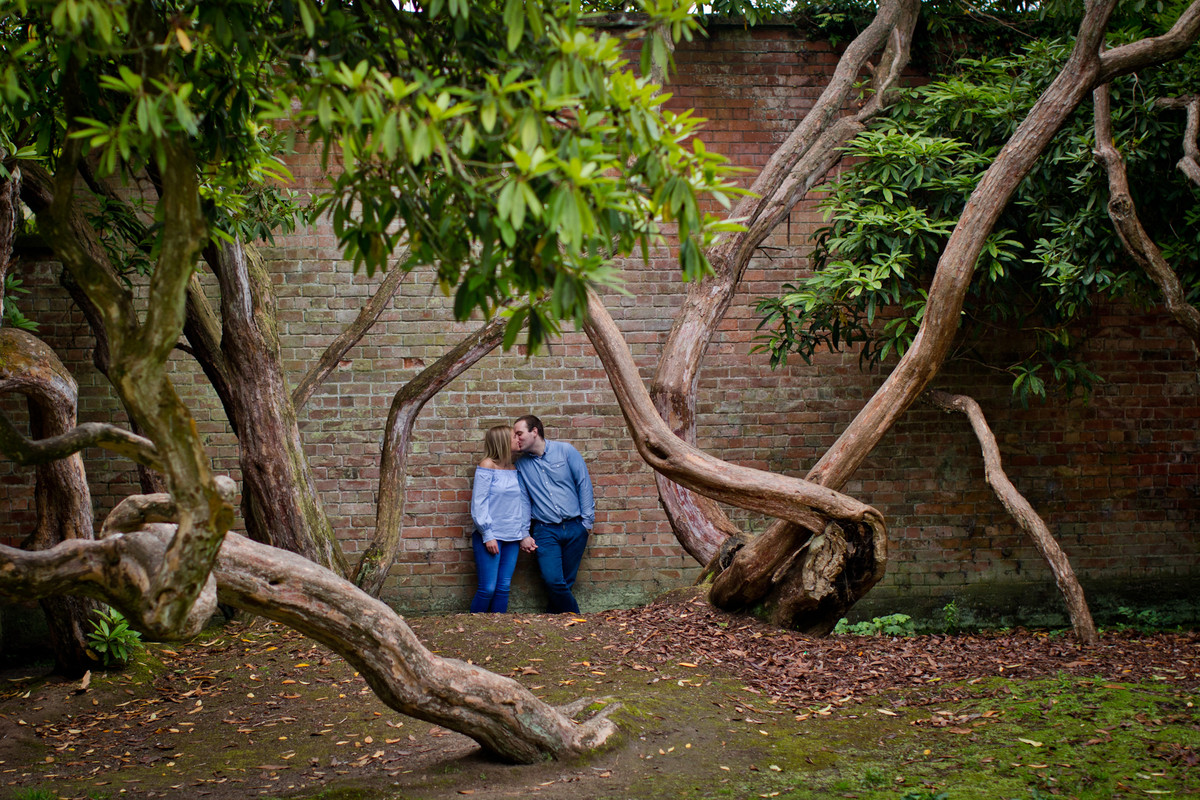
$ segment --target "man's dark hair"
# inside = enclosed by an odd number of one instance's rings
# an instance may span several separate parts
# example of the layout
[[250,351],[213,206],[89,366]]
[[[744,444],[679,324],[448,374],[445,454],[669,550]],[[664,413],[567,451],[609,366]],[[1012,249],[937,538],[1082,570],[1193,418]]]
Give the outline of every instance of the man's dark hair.
[[540,419],[531,414],[519,417],[515,422],[524,422],[527,429],[531,431],[536,430],[540,438],[545,438],[544,427]]

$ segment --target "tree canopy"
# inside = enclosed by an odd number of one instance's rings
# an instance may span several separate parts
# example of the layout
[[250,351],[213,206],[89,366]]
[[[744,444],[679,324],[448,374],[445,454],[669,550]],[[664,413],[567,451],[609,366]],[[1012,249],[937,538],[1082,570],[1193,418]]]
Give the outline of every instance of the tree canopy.
[[[1001,55],[982,43],[983,54],[960,58],[926,84],[902,89],[895,103],[844,149],[857,165],[827,185],[821,202],[828,224],[817,234],[812,273],[759,304],[766,333],[761,345],[776,365],[795,354],[808,362],[818,348],[837,349],[859,345],[863,363],[873,365],[905,354],[925,314],[928,286],[944,246],[980,178],[1067,60],[1071,50],[1067,21],[1049,8],[1007,18],[1033,31],[1018,51]],[[1012,362],[994,365],[1011,374],[1014,394],[1023,404],[1056,388],[1071,393],[1100,379],[1078,355],[1082,323],[1099,298],[1122,298],[1139,304],[1156,299],[1159,292],[1125,250],[1108,216],[1109,187],[1105,168],[1097,159],[1092,113],[1081,108],[1054,137],[1041,161],[1022,181],[986,240],[967,298],[956,357],[981,358],[977,346],[1002,332],[1024,331]],[[1200,78],[1200,56],[1193,51],[1182,58],[1114,80],[1111,86],[1114,135],[1127,164],[1134,203],[1153,212],[1144,217],[1150,236],[1177,270],[1192,302],[1200,291],[1200,242],[1193,233],[1200,218],[1200,187],[1176,167],[1187,141],[1185,113],[1161,101],[1193,94]],[[1109,47],[1164,33],[1182,13],[1182,4],[1159,5],[1158,10],[1128,3],[1112,26]]]
[[[95,175],[136,179],[144,168],[154,182],[181,147],[195,163],[204,220],[214,237],[265,238],[302,208],[280,184],[289,176],[281,158],[287,138],[302,136],[321,149],[331,182],[306,211],[329,216],[346,257],[369,271],[389,268],[397,252],[406,252],[398,268],[430,263],[461,320],[477,309],[489,315],[508,298],[525,298],[505,337],[511,343],[527,319],[529,343],[537,346],[561,319],[582,319],[586,284],[614,282],[610,259],[658,241],[664,221],[675,225],[683,274],[692,279],[706,273],[704,250],[726,224],[699,209],[702,194],[727,202],[722,159],[691,139],[699,120],[663,109],[664,95],[628,67],[621,39],[586,28],[581,10],[572,4],[434,2],[401,8],[388,2],[349,3],[290,0],[266,2],[161,3],[23,0],[4,3],[0,55],[0,142],[6,162],[29,157],[56,169],[68,144]],[[646,58],[660,52],[663,31],[688,32],[697,24],[683,7],[667,4],[647,17]],[[163,208],[152,201],[137,209],[156,216],[161,230]],[[130,230],[110,203],[115,230]],[[159,244],[133,241],[152,252]]]

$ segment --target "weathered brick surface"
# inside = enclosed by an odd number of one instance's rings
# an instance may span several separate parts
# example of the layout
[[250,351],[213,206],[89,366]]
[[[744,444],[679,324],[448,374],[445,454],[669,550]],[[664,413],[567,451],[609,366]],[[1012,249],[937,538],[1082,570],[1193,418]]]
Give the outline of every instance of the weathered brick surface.
[[[1194,356],[1162,312],[1101,305],[1088,355],[1105,381],[1089,400],[1021,408],[1011,403],[1007,381],[980,367],[952,365],[937,385],[977,397],[991,420],[1012,478],[1050,524],[1085,580],[1136,582],[1191,581],[1196,573],[1197,379]],[[494,353],[428,404],[417,423],[407,482],[404,546],[384,592],[403,611],[465,610],[474,587],[467,514],[471,477],[485,428],[533,410],[545,420],[549,436],[575,443],[590,464],[597,495],[597,527],[580,574],[578,594],[587,609],[631,603],[692,580],[698,568],[683,554],[663,518],[651,475],[629,443],[613,394],[585,337],[571,330],[538,356]],[[1008,589],[1018,595],[1054,591],[1048,570],[986,486],[978,447],[965,419],[920,406],[909,411],[846,488],[885,513],[891,527],[892,569],[872,597],[881,609]],[[700,446],[729,461],[794,474],[806,472],[881,382],[884,375],[860,373],[855,355],[821,355],[811,368],[799,362],[774,372],[751,349],[757,322],[753,304],[804,269],[805,242],[821,221],[814,206],[806,203],[764,244],[714,342],[700,380]],[[363,548],[373,528],[380,442],[391,395],[475,325],[449,323],[449,303],[418,270],[376,326],[299,414],[318,489],[351,559]],[[694,107],[710,121],[704,139],[738,165],[760,167],[816,97],[836,57],[830,49],[785,30],[729,27],[680,49],[672,107]],[[269,252],[278,299],[284,360],[295,382],[331,338],[350,320],[376,283],[338,261],[331,232],[321,226],[280,240]],[[625,263],[628,294],[607,298],[645,378],[650,378],[684,290],[668,252]],[[80,420],[122,419],[109,390],[90,365],[87,326],[57,285],[56,267],[42,265],[26,278],[39,288],[28,312],[75,373],[81,385]],[[217,468],[237,477],[236,445],[217,401],[185,354],[175,361],[180,388],[190,399]],[[6,490],[3,541],[15,542],[32,521],[30,473],[0,464],[0,479]],[[137,487],[133,470],[87,452],[98,516]],[[512,608],[537,609],[543,600],[532,560],[522,558],[514,584]],[[318,182],[323,170],[312,155],[299,159],[294,170],[302,186]],[[732,508],[731,517],[753,531],[768,521]],[[10,400],[5,407],[19,418],[22,405]]]

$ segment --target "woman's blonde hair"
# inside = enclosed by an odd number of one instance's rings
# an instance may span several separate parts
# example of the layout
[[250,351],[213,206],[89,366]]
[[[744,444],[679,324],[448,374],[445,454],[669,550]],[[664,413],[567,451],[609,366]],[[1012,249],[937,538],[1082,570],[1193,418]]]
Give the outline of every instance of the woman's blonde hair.
[[485,435],[485,455],[502,467],[508,467],[512,465],[512,450],[511,445],[512,429],[506,425],[499,425],[489,428]]

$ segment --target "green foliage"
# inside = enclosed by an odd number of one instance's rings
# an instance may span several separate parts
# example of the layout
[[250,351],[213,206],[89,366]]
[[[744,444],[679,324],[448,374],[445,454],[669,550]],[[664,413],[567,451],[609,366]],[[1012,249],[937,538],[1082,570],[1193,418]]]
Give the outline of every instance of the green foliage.
[[916,790],[907,792],[901,796],[900,800],[949,800],[949,794],[941,791],[937,792],[933,790]]
[[58,792],[50,789],[32,788],[23,788],[15,790],[12,796],[13,800],[56,800],[59,796]]
[[962,616],[956,601],[952,600],[943,606],[942,611],[944,629],[950,633],[955,633],[961,628],[962,622]]
[[130,628],[126,619],[119,611],[110,608],[106,611],[98,611],[91,623],[92,629],[87,635],[88,646],[99,655],[106,667],[127,665],[133,655],[143,647],[140,633]]
[[1128,606],[1122,606],[1117,609],[1117,614],[1122,620],[1120,627],[1128,629],[1130,628],[1145,632],[1157,631],[1169,627],[1169,617],[1157,609],[1149,608],[1138,610]]
[[[864,368],[906,353],[924,316],[927,288],[946,243],[972,190],[1067,57],[1068,41],[1036,41],[1017,54],[959,60],[956,72],[930,84],[905,90],[886,118],[880,119],[844,148],[856,165],[827,186],[823,202],[827,223],[816,236],[812,273],[784,286],[780,296],[761,300],[759,348],[777,367],[794,354],[809,362],[818,350],[858,347]],[[1023,405],[1052,389],[1086,390],[1099,379],[1077,356],[1082,322],[1097,301],[1107,298],[1144,299],[1150,284],[1126,256],[1107,216],[1107,178],[1093,158],[1092,114],[1082,109],[1054,139],[1043,158],[1022,184],[984,245],[964,308],[956,357],[1006,361],[996,366],[1010,374],[1014,397]],[[1155,107],[1155,98],[1189,92],[1200,74],[1200,58],[1193,54],[1177,63],[1113,82],[1114,133],[1129,167],[1132,192],[1152,236],[1181,274],[1193,300],[1200,294],[1200,240],[1192,234],[1200,213],[1200,193],[1176,168],[1184,136],[1182,112]],[[1141,37],[1152,23],[1119,32],[1123,40]]]
[[911,616],[901,613],[896,613],[890,615],[875,617],[871,620],[850,624],[846,618],[839,620],[832,633],[842,635],[871,636],[881,635],[906,637],[915,635],[915,628]]
[[23,281],[11,272],[5,275],[4,284],[3,325],[30,331],[36,331],[38,327],[37,323],[24,316],[16,304],[17,296],[30,293],[23,286]]
[[[290,190],[285,157],[298,130],[321,155],[330,178],[307,212],[329,217],[346,258],[369,271],[431,265],[459,320],[521,297],[525,305],[512,317],[509,344],[526,321],[530,345],[538,345],[563,319],[583,320],[586,286],[618,282],[609,260],[658,243],[664,222],[675,228],[683,277],[697,280],[709,270],[703,251],[730,225],[701,210],[702,195],[730,205],[725,162],[694,137],[701,120],[665,109],[657,86],[635,75],[623,57],[622,39],[587,28],[578,4],[513,0],[411,4],[349,4],[286,0],[143,3],[88,0],[0,0],[0,148],[57,166],[67,144],[79,144],[99,177],[149,177],[152,184],[168,159],[194,158],[212,237],[266,239],[296,223],[304,201]],[[155,220],[147,230],[125,224],[143,209],[120,207],[96,200],[98,228],[113,222],[108,244],[138,273],[153,263],[165,212],[153,198],[144,211]],[[647,26],[630,34],[646,41],[645,64],[670,58],[661,33],[688,38],[698,25],[685,3],[658,0],[645,6]]]

